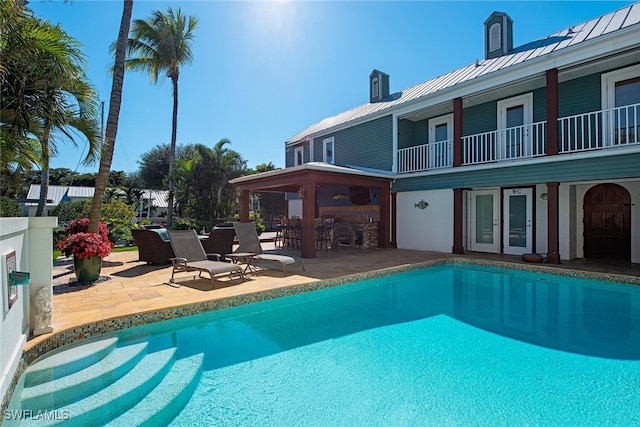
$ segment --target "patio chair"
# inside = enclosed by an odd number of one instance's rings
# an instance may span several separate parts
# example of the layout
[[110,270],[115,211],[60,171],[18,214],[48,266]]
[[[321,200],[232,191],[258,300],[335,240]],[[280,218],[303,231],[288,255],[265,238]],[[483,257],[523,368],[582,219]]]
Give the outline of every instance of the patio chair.
[[233,250],[233,245],[235,237],[235,230],[232,225],[231,227],[216,227],[209,233],[209,237],[201,240],[203,248],[207,254],[216,254],[220,255],[220,261],[226,261],[225,255],[230,254]]
[[239,246],[234,253],[252,253],[256,254],[253,258],[254,261],[259,261],[276,262],[280,264],[285,276],[288,274],[285,266],[299,262],[303,271],[306,271],[302,261],[291,256],[278,254],[271,252],[265,252],[262,247],[257,232],[253,223],[249,222],[247,223],[233,222]]
[[208,272],[213,283],[215,283],[215,276],[219,274],[228,273],[230,278],[236,272],[241,279],[245,279],[242,268],[236,264],[222,262],[217,254],[211,254],[219,260],[210,260],[205,252],[195,231],[196,230],[182,230],[178,231],[169,231],[170,242],[176,257],[171,259],[173,266],[172,274],[170,282],[174,282],[174,276],[176,272],[182,272],[199,271],[199,278],[203,272]]
[[144,261],[151,264],[169,264],[175,255],[170,242],[166,229],[131,229],[138,251],[139,261]]

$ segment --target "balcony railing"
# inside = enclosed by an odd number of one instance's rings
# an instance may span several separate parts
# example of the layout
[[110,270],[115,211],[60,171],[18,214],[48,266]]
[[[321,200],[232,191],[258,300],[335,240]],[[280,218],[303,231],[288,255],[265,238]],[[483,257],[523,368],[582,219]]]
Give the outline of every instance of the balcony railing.
[[[558,137],[559,153],[564,154],[617,147],[640,145],[640,103],[621,107],[558,118]],[[543,121],[536,123],[462,137],[462,165],[468,165],[517,160],[546,155],[547,131],[547,122]],[[453,140],[448,140],[432,144],[427,144],[398,150],[398,173],[406,173],[453,167]]]
[[452,140],[447,140],[398,150],[398,173],[415,172],[435,169],[452,167],[453,161]]
[[640,129],[640,104],[636,104],[566,117],[558,119],[559,133],[559,153],[570,153],[637,144],[640,142],[638,138]]
[[468,165],[534,157],[544,155],[546,147],[546,121],[535,123],[462,137],[463,153],[462,164]]

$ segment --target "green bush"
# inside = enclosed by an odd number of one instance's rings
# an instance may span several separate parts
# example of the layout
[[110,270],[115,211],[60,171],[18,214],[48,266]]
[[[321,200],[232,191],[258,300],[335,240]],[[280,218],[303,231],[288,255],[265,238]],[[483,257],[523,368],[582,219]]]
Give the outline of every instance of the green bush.
[[5,196],[0,196],[0,217],[20,217],[22,212],[21,213],[21,208],[19,204],[10,198]]
[[[100,220],[104,222],[108,227],[109,231],[109,237],[111,241],[119,245],[127,245],[133,243],[134,239],[131,233],[132,221],[136,215],[132,207],[120,201],[115,201],[102,204]],[[82,212],[77,218],[89,217],[92,205],[91,201],[86,201]]]
[[260,235],[266,230],[266,226],[261,222],[257,222],[258,221],[254,222],[254,224],[255,227],[258,235]]
[[[57,216],[59,223],[64,223],[72,221],[76,219],[88,216],[89,212],[85,209],[88,201],[82,201],[76,201],[62,202],[57,206],[52,209],[50,215],[53,216]],[[86,214],[83,213],[86,211]]]
[[186,230],[193,229],[197,231],[198,231],[196,222],[195,221],[188,219],[179,218],[174,221],[172,229],[177,230]]

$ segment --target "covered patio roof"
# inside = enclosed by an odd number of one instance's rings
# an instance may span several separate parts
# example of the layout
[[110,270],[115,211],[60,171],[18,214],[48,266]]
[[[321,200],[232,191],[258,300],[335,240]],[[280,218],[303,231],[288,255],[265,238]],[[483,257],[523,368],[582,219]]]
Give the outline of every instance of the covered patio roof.
[[319,162],[310,162],[298,166],[275,170],[233,179],[229,182],[236,185],[241,192],[240,205],[240,221],[249,222],[249,193],[254,192],[268,192],[293,193],[298,192],[303,195],[302,200],[302,257],[309,258],[315,257],[315,234],[314,225],[316,202],[316,189],[322,186],[337,185],[376,187],[380,189],[380,234],[379,243],[380,247],[390,247],[390,187],[393,176],[383,171],[364,170],[327,164]]

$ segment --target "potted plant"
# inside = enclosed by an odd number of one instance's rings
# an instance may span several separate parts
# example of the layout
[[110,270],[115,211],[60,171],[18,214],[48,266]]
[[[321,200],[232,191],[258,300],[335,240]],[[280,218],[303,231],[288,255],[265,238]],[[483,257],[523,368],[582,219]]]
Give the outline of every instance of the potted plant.
[[88,233],[89,218],[82,218],[70,222],[66,229],[67,237],[55,246],[67,256],[73,255],[74,259],[74,269],[77,280],[81,282],[95,281],[99,278],[102,265],[102,259],[110,254],[113,244],[108,237],[108,227],[102,222],[99,223],[99,233]]

